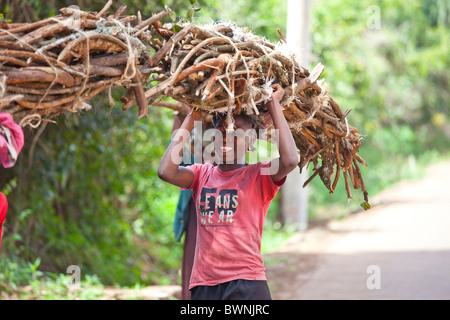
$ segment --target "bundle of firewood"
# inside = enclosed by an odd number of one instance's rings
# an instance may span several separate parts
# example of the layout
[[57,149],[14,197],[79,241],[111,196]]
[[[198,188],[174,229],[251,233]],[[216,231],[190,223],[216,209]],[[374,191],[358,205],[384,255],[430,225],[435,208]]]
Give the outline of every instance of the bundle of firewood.
[[[350,181],[355,189],[362,189],[367,207],[368,197],[358,163],[367,165],[357,153],[361,144],[361,138],[357,129],[348,124],[347,117],[350,110],[342,112],[339,106],[329,95],[319,78],[324,68],[320,63],[310,72],[301,66],[284,43],[274,44],[246,30],[230,24],[213,24],[201,27],[188,23],[180,24],[160,22],[174,15],[169,8],[145,20],[140,16],[124,16],[125,7],[121,7],[116,13],[108,15],[112,0],[99,13],[87,12],[74,8],[63,8],[60,15],[37,22],[24,24],[0,23],[0,112],[8,112],[22,126],[39,124],[65,112],[76,112],[90,108],[88,101],[105,89],[111,90],[112,86],[123,86],[129,88],[123,98],[123,110],[138,105],[138,118],[148,117],[148,105],[160,105],[179,109],[182,103],[198,108],[207,114],[219,112],[229,115],[244,113],[265,121],[263,104],[271,98],[273,83],[279,83],[286,91],[281,103],[300,154],[299,170],[309,163],[313,164],[313,174],[305,186],[318,174],[330,193],[334,192],[339,176],[343,173],[348,198],[351,198]],[[162,101],[167,96],[179,102],[178,106]]]

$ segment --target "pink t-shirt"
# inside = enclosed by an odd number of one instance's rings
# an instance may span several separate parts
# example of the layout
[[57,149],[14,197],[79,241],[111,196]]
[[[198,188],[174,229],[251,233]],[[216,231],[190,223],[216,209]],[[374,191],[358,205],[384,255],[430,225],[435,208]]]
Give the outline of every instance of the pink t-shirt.
[[6,196],[2,193],[0,191],[0,252],[1,250],[1,246],[2,234],[3,224],[6,217],[8,206],[8,204]]
[[249,165],[227,172],[223,172],[216,166],[209,164],[195,164],[188,167],[194,172],[194,181],[190,187],[193,191],[193,198],[195,202],[198,216],[197,223],[197,240],[193,268],[190,283],[190,289],[198,285],[211,286],[238,279],[253,280],[266,280],[265,270],[261,254],[261,240],[264,222],[270,203],[285,180],[284,178],[275,184],[270,175],[261,174],[261,168],[270,166],[270,162],[259,162],[253,165]]

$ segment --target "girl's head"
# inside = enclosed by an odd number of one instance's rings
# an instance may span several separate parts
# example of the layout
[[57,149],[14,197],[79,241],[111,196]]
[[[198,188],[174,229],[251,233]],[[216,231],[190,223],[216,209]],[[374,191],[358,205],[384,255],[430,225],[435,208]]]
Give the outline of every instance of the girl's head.
[[214,137],[214,145],[216,154],[219,158],[220,162],[226,164],[245,164],[245,156],[246,152],[255,150],[253,146],[256,140],[257,136],[256,130],[257,126],[256,118],[248,115],[242,114],[237,115],[233,115],[234,122],[232,131],[226,131],[229,127],[228,122],[229,116],[218,114],[213,115],[213,126],[217,131]]

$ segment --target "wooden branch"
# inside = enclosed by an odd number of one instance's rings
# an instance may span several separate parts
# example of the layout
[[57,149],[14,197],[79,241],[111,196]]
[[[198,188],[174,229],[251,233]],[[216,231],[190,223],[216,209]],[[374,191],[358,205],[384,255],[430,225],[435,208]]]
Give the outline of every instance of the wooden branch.
[[183,38],[187,36],[187,34],[191,32],[192,28],[191,26],[187,26],[180,31],[173,37],[155,53],[151,59],[150,63],[152,67],[157,67],[155,66],[159,63],[169,50],[182,40]]
[[56,81],[56,83],[63,85],[67,87],[71,87],[75,86],[76,82],[74,78],[66,72],[56,68],[56,75],[54,72],[55,70],[49,67],[29,67],[27,68],[23,68],[18,71],[4,71],[3,74],[6,75],[6,84],[19,84],[25,82],[51,82]]
[[94,16],[98,19],[106,14],[113,3],[113,2],[114,1],[110,0],[105,4],[105,6]]
[[62,23],[57,23],[55,24],[47,25],[40,28],[32,32],[25,35],[25,36],[21,37],[21,41],[28,44],[32,44],[36,42],[41,39],[46,38],[57,33],[60,33],[68,30],[68,25],[66,25]]
[[132,82],[136,85],[133,87],[134,91],[138,107],[139,107],[139,111],[137,119],[144,117],[148,118],[148,112],[147,99],[146,101],[144,90],[142,86],[142,77],[141,75],[138,71],[135,76],[132,80]]
[[215,68],[219,70],[222,70],[225,66],[225,65],[229,60],[231,58],[229,54],[220,54],[219,57],[206,60],[198,64],[189,67],[180,72],[178,76],[175,80],[173,84],[175,84],[183,79],[187,77],[192,73],[211,68]]
[[135,28],[137,29],[141,29],[154,23],[155,22],[160,20],[169,15],[171,11],[167,10],[159,13],[146,20],[145,20],[138,24]]

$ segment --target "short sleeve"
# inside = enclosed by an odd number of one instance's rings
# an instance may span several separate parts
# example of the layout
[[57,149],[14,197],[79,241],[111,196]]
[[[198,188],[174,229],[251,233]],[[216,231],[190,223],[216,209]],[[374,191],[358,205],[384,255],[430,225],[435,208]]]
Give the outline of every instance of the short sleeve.
[[191,170],[192,171],[194,175],[194,179],[190,187],[186,188],[181,188],[181,190],[186,190],[190,189],[193,190],[197,189],[200,177],[202,176],[204,165],[202,164],[194,164],[192,165],[186,166],[186,168]]
[[270,173],[270,168],[271,162],[261,162],[260,170],[261,190],[263,201],[266,202],[271,201],[275,196],[279,189],[284,183],[286,180],[286,176],[279,181],[274,182]]
[[8,205],[6,197],[3,193],[0,192],[0,224],[2,224],[6,217],[7,209],[8,209]]

